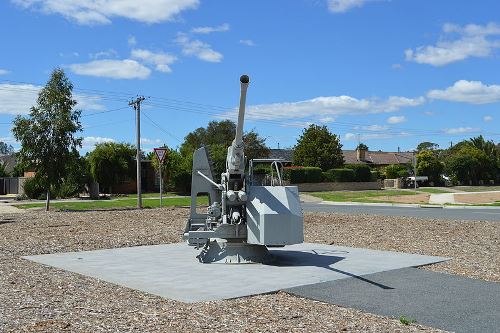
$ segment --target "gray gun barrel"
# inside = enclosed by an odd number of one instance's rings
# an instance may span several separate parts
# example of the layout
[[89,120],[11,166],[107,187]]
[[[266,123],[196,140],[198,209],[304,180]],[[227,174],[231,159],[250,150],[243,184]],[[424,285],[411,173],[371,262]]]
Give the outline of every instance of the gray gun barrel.
[[243,143],[242,136],[243,138],[243,128],[244,118],[246,99],[247,90],[249,83],[249,75],[242,75],[240,78],[241,90],[239,110],[237,128],[236,126],[235,147],[242,147]]

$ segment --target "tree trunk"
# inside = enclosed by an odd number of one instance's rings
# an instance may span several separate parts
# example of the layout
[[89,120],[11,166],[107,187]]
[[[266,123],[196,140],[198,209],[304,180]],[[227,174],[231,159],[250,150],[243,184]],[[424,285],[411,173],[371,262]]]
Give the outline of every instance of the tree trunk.
[[50,190],[47,190],[46,199],[46,203],[45,210],[48,211],[49,211],[50,201]]

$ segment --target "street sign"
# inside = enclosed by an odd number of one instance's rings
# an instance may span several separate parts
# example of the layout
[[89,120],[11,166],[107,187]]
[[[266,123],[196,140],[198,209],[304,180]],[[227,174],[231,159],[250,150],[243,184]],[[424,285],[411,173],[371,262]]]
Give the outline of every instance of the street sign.
[[160,208],[162,208],[163,194],[163,184],[162,169],[162,165],[166,156],[168,152],[168,148],[154,148],[154,151],[156,155],[160,165],[159,169],[160,183]]
[[164,160],[167,154],[168,148],[154,148],[154,151],[160,164],[163,163]]

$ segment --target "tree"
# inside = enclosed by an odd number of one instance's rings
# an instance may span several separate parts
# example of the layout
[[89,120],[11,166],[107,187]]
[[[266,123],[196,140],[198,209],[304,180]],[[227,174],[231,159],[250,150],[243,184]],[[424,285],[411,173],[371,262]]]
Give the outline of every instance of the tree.
[[22,144],[19,154],[20,159],[36,172],[42,184],[46,190],[46,210],[49,210],[51,188],[57,191],[67,173],[67,166],[78,152],[76,148],[81,147],[82,138],[75,135],[82,129],[80,121],[81,110],[74,109],[77,103],[72,96],[73,86],[62,69],[55,69],[46,85],[39,93],[36,106],[32,107],[27,117],[17,116],[14,121],[13,133],[15,138]]
[[479,149],[485,153],[491,160],[496,161],[499,157],[500,159],[500,153],[497,147],[494,142],[490,140],[488,141],[485,140],[481,134],[480,136],[472,138],[469,141],[472,145],[473,146]]
[[477,184],[481,181],[487,181],[495,178],[495,166],[493,161],[481,150],[475,147],[469,142],[454,147],[445,161],[445,172],[456,182],[460,182],[463,184]]
[[7,173],[3,164],[1,162],[0,165],[0,177],[8,177],[8,173]]
[[344,162],[341,148],[342,146],[337,135],[331,133],[326,126],[320,126],[312,124],[307,128],[305,128],[294,149],[294,159],[293,161],[295,165],[310,166],[320,167],[324,171],[334,168],[338,168],[342,166]]
[[364,150],[368,151],[369,149],[367,145],[363,143],[359,143],[356,149],[357,150]]
[[385,167],[385,175],[387,179],[404,178],[409,176],[408,166],[403,165],[399,164],[393,164]]
[[[165,145],[163,147],[168,149],[167,153],[163,162],[162,167],[163,188],[166,192],[176,187],[174,181],[181,172],[186,169],[184,162],[180,153],[173,149],[169,148]],[[153,168],[158,172],[160,165],[155,153],[151,152],[148,156],[150,160],[151,158]]]
[[[194,151],[202,146],[208,147],[213,166],[214,176],[217,181],[221,173],[225,171],[226,167],[227,148],[231,145],[236,133],[236,124],[228,119],[223,121],[211,121],[205,129],[201,127],[190,133],[186,137],[180,148],[180,152],[185,165],[189,165],[189,172],[191,172],[192,160],[192,156]],[[265,142],[265,138],[261,138],[254,130],[243,134],[244,150],[247,160],[258,158],[265,158],[269,156],[270,151]]]
[[0,154],[10,154],[14,152],[14,149],[12,145],[8,145],[8,144],[1,141],[0,142]]
[[107,142],[103,143],[97,144],[94,150],[88,154],[87,158],[90,168],[90,173],[95,181],[97,181],[103,189],[109,190],[109,193],[112,193],[112,187],[122,180],[133,177],[135,170],[135,162],[136,148],[130,144],[122,143]]
[[439,147],[439,145],[435,143],[429,142],[421,142],[417,147],[417,151],[420,152],[426,150],[437,150]]
[[442,182],[441,175],[444,169],[444,165],[443,164],[438,157],[433,151],[429,150],[423,150],[417,153],[417,174],[423,176],[428,176],[430,181],[434,183],[434,184],[438,184]]

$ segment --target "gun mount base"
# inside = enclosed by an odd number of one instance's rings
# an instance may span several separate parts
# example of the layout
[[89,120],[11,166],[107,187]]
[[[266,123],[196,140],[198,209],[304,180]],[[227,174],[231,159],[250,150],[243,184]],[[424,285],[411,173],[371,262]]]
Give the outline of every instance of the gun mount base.
[[197,257],[201,263],[211,263],[234,264],[268,263],[272,261],[272,256],[266,246],[260,245],[249,244],[240,240],[229,240],[225,241],[219,239],[218,241],[214,240],[207,242],[201,252]]

